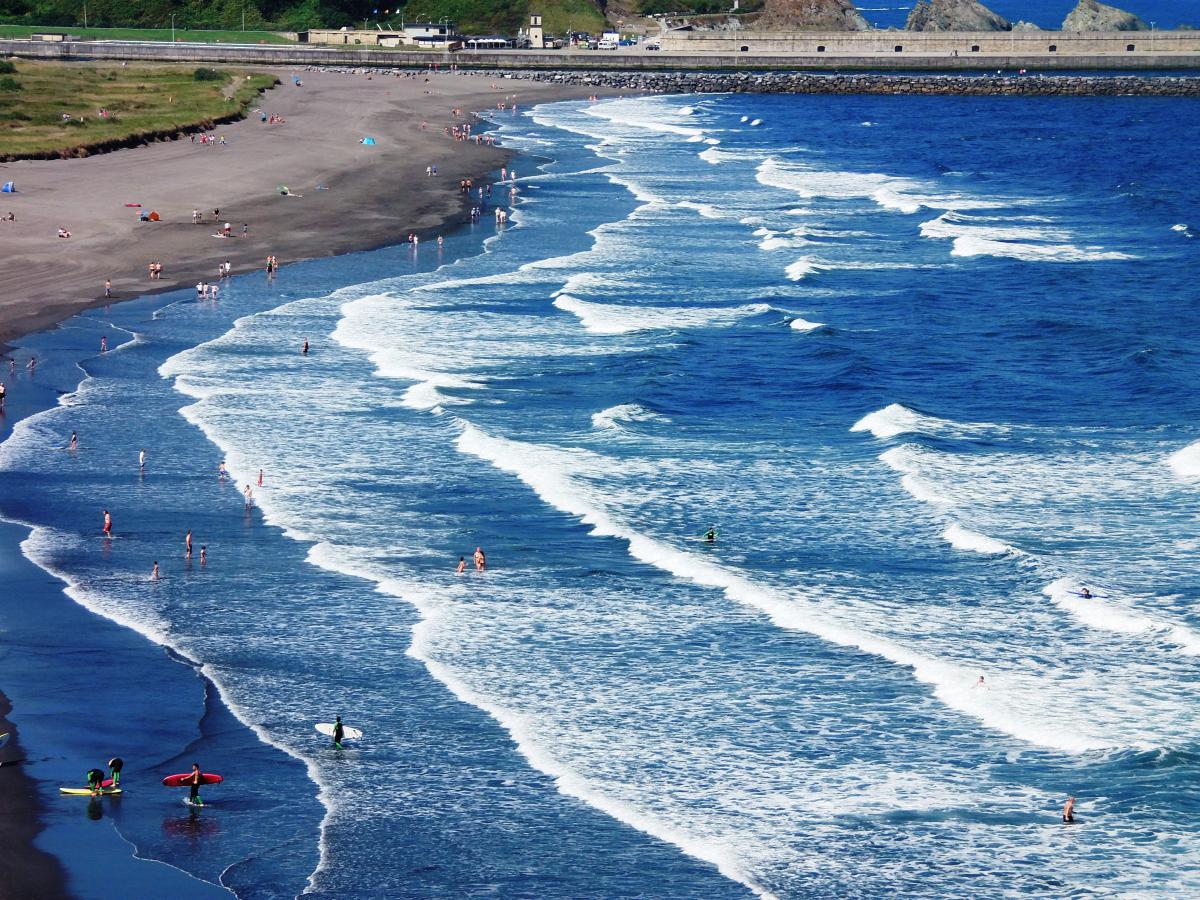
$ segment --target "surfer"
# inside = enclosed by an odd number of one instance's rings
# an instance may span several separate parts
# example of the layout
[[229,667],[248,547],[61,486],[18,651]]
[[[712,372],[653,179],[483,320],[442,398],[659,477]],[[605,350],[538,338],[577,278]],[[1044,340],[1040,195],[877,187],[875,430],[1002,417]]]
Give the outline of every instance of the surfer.
[[466,568],[465,557],[461,556],[457,565],[456,570],[456,574],[463,574]]
[[477,546],[476,550],[474,551],[473,558],[476,570],[477,571],[484,571],[486,568],[486,558],[484,553],[481,548]]
[[104,510],[103,513],[104,518],[103,533],[106,537],[112,537],[112,519],[108,510]]
[[99,795],[102,789],[102,783],[104,779],[104,772],[98,768],[93,768],[87,772],[86,776],[87,782],[87,786],[91,791],[94,796]]
[[1075,822],[1073,814],[1073,811],[1075,803],[1075,796],[1070,796],[1063,806],[1062,817],[1063,824],[1072,824]]
[[1080,596],[1085,599],[1091,599],[1093,595],[1091,593],[1087,587],[1082,587],[1080,592]]
[[108,761],[109,773],[109,777],[111,780],[113,788],[118,788],[120,781],[120,774],[123,767],[123,760],[117,756]]
[[715,543],[717,533],[715,526],[711,526],[704,534],[704,539],[709,543]]
[[332,736],[333,740],[333,744],[336,749],[342,749],[342,740],[344,736],[344,727],[342,723],[340,715],[336,716]]
[[192,772],[185,778],[183,784],[190,786],[189,803],[194,806],[202,806],[203,802],[199,795],[199,790],[202,780],[201,770],[199,763],[193,761],[192,768]]

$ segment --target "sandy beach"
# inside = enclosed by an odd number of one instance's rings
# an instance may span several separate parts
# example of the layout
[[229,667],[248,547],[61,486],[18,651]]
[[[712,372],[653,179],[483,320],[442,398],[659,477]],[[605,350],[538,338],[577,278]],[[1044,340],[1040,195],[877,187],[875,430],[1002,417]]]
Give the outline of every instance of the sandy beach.
[[[72,160],[20,161],[0,165],[0,180],[16,182],[18,193],[2,195],[0,216],[13,211],[17,221],[0,223],[0,238],[6,251],[0,262],[0,342],[46,327],[79,310],[103,303],[106,278],[111,280],[114,301],[217,278],[217,265],[228,259],[235,273],[262,267],[270,254],[281,264],[398,243],[414,232],[424,239],[458,224],[464,210],[458,180],[478,177],[504,164],[504,149],[452,140],[443,129],[514,96],[520,107],[552,100],[586,97],[594,88],[499,80],[480,73],[421,73],[417,77],[333,72],[278,71],[281,84],[261,97],[261,112],[284,119],[281,124],[264,124],[258,112],[213,132],[227,143],[210,146],[183,140]],[[129,203],[160,213],[160,222],[138,222],[138,209]],[[153,260],[163,264],[162,280],[150,280],[147,266]],[[234,227],[230,240],[215,236],[226,221]],[[192,224],[193,208],[203,212],[202,224]],[[437,177],[427,177],[426,166],[437,166]],[[277,186],[286,185],[293,195],[281,196]],[[292,84],[293,73],[302,77],[302,87]],[[58,238],[59,228],[70,232],[70,238]],[[359,142],[373,136],[373,147]]]

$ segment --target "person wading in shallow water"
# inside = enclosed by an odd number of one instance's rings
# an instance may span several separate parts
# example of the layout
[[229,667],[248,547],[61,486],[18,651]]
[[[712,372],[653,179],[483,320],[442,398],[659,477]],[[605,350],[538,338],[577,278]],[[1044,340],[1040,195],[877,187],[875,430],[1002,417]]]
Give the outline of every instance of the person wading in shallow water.
[[199,791],[202,777],[199,763],[194,762],[192,766],[192,771],[183,783],[190,786],[189,802],[195,806],[202,806],[203,802],[199,795]]
[[1075,802],[1075,796],[1069,796],[1068,800],[1065,802],[1062,813],[1062,820],[1064,824],[1073,824],[1075,821],[1073,813]]
[[342,749],[342,741],[344,737],[344,727],[339,714],[335,719],[332,737],[333,741],[333,746],[337,749]]

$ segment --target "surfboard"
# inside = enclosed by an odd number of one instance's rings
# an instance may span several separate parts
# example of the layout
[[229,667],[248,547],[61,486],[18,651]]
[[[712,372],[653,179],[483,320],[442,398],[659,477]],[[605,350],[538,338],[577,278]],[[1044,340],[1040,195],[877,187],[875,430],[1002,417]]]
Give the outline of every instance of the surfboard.
[[[163,785],[169,787],[190,787],[191,773],[185,773],[167,776],[162,781]],[[201,773],[200,783],[204,785],[220,784],[223,780],[223,776],[211,773]]]
[[[76,788],[60,787],[60,793],[66,795],[72,795],[81,796],[85,795],[89,796],[93,795],[93,791],[89,788]],[[122,788],[104,788],[97,795],[112,796],[122,794]]]
[[11,738],[11,733],[4,733],[0,735],[0,748],[6,746]]
[[[363,738],[363,732],[359,729],[348,726],[343,726],[344,740],[357,740]],[[319,723],[314,726],[317,731],[327,736],[332,737],[334,732],[334,723]]]

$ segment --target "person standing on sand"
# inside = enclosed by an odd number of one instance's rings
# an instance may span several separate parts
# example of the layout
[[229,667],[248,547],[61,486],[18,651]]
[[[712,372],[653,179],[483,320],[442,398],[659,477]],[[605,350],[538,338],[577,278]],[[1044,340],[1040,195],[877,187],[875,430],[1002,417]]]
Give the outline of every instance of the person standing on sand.
[[247,483],[244,488],[245,506],[249,510],[253,505],[253,492],[251,486]]
[[103,510],[103,516],[104,520],[103,531],[104,536],[111,538],[113,525],[111,516],[108,510]]
[[486,557],[480,546],[477,546],[473,556],[476,571],[484,571],[486,568]]

